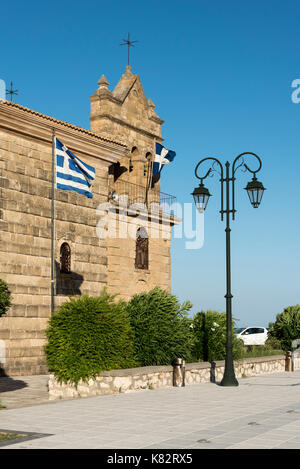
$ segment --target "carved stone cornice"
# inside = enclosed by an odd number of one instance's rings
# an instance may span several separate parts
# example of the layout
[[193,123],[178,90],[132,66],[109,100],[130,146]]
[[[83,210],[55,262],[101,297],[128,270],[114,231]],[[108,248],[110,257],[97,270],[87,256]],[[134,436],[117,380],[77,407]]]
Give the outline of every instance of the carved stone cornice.
[[[164,138],[163,138],[159,135],[146,130],[129,123],[124,120],[119,119],[107,113],[97,113],[97,115],[94,115],[89,117],[90,121],[98,120],[102,118],[108,119],[122,126],[125,126],[135,131],[147,136],[151,138],[155,138],[158,142],[160,142],[164,141]],[[155,119],[153,118],[149,118],[153,120]]]
[[160,125],[162,125],[164,122],[165,121],[161,119],[157,116],[152,116],[150,117],[149,118],[149,119]]
[[160,224],[172,226],[180,224],[182,221],[182,219],[176,216],[165,213],[160,209],[158,212],[145,210],[142,208],[138,208],[124,207],[120,206],[118,202],[109,201],[114,208],[108,208],[108,211],[114,212],[119,215],[120,214],[124,216],[124,212],[128,218],[132,217],[133,218],[139,217],[139,219],[144,220],[150,222],[155,222]]
[[90,97],[90,101],[92,102],[101,100],[102,101],[107,100],[119,105],[123,104],[122,103],[118,98],[114,97],[111,93],[103,94],[104,95],[99,94],[99,90],[97,90],[92,97],[91,95]]

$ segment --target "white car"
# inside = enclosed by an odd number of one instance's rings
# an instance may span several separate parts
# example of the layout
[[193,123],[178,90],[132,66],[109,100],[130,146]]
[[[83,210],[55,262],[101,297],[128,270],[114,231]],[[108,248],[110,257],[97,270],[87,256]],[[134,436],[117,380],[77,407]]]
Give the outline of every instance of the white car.
[[262,327],[245,327],[247,328],[242,328],[236,329],[236,333],[237,337],[244,341],[244,345],[264,345],[268,337],[268,331],[266,328]]

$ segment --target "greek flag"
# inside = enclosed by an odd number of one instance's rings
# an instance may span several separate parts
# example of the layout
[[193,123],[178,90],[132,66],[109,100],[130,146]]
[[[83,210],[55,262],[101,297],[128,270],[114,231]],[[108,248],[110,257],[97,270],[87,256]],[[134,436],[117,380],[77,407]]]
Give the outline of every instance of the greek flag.
[[56,188],[64,190],[72,190],[88,197],[92,199],[93,195],[90,189],[91,183],[95,178],[95,168],[92,167],[83,162],[78,158],[61,142],[56,138]]
[[169,150],[160,144],[156,142],[156,153],[153,164],[153,175],[159,175],[164,165],[168,164],[173,161],[176,155],[175,151]]

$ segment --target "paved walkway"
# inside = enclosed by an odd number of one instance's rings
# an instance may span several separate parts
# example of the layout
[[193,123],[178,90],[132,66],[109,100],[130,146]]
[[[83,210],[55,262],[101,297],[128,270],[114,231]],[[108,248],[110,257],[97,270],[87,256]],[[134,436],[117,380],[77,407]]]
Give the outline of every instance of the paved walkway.
[[48,375],[39,375],[37,376],[30,376],[22,377],[24,376],[12,377],[0,377],[0,396],[1,404],[7,409],[29,406],[49,401],[48,392]]
[[210,383],[188,386],[184,388],[169,388],[65,401],[61,401],[0,411],[0,429],[48,434],[48,436],[7,446],[4,448],[99,448],[122,449],[126,448],[181,449],[201,448],[206,449],[229,448],[273,448],[300,449],[300,371],[292,373],[282,373],[242,379],[239,387],[223,387]]

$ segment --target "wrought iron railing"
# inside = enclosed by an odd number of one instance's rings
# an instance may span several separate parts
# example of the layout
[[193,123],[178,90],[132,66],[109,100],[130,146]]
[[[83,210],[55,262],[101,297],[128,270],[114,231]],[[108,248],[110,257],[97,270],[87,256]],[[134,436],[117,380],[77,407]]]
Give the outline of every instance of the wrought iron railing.
[[118,180],[114,182],[109,182],[109,200],[117,202],[125,202],[129,206],[136,204],[140,204],[152,209],[157,205],[158,209],[172,216],[176,215],[176,197],[162,192],[154,188],[148,188],[126,181]]

